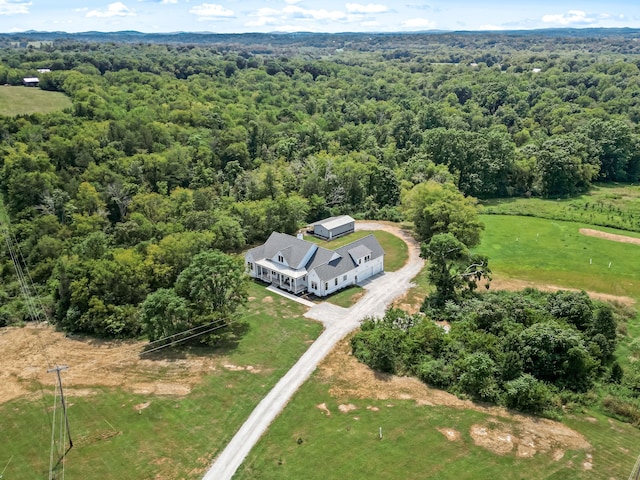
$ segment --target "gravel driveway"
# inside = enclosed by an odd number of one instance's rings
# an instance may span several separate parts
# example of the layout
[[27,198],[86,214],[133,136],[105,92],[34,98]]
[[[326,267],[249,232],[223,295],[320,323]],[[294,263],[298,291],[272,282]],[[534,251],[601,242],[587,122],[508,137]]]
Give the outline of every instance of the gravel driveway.
[[370,222],[356,222],[356,230],[384,230],[403,238],[409,246],[409,258],[406,265],[398,271],[381,273],[361,284],[366,291],[365,295],[353,306],[347,309],[325,302],[312,307],[305,313],[306,317],[320,321],[324,324],[325,330],[257,406],[204,476],[204,480],[230,480],[239,466],[273,421],[284,408],[297,389],[306,381],[322,360],[332,349],[340,339],[359,326],[364,318],[372,316],[382,316],[389,305],[397,298],[403,295],[412,285],[411,281],[420,271],[424,262],[419,256],[419,245],[413,238],[398,228],[384,223]]

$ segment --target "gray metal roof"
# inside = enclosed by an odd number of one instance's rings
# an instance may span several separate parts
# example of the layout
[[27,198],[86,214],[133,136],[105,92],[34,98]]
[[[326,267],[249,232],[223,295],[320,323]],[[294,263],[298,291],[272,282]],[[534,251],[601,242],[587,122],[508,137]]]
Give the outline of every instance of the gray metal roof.
[[253,248],[249,252],[255,260],[266,258],[273,258],[279,252],[281,252],[286,262],[291,268],[298,269],[306,266],[301,263],[307,255],[311,249],[316,248],[316,244],[289,235],[277,232],[273,232],[264,244],[258,247]]
[[377,240],[374,235],[369,235],[337,249],[335,252],[339,254],[340,258],[315,267],[316,272],[322,281],[327,281],[345,274],[356,267],[357,265],[349,253],[352,250],[360,251],[369,250],[365,254],[371,253],[371,261],[384,255],[384,251]]
[[348,250],[348,254],[351,256],[354,261],[357,261],[357,259],[362,258],[372,253],[370,249],[368,248],[363,244],[359,244]]
[[320,225],[324,227],[329,230],[333,229],[340,226],[350,223],[355,222],[353,218],[348,215],[342,215],[338,216],[330,217],[314,223],[313,225]]
[[[312,243],[289,235],[274,231],[265,243],[248,251],[255,261],[273,258],[278,252],[282,253],[289,266],[294,269],[306,268],[307,272],[315,270],[322,281],[327,281],[345,274],[357,266],[355,259],[371,254],[371,261],[384,255],[384,251],[374,235],[369,235],[339,248],[334,251],[319,247]],[[301,265],[302,261],[313,247],[315,251],[306,265]]]

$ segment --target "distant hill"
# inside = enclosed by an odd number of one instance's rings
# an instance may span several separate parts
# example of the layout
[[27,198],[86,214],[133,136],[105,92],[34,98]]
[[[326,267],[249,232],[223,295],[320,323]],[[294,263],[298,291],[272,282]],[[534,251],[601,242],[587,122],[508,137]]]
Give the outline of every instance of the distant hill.
[[518,30],[510,31],[456,31],[452,32],[432,31],[405,33],[339,33],[335,34],[303,32],[291,33],[259,33],[221,34],[206,32],[188,32],[146,33],[134,31],[104,32],[91,31],[78,33],[29,31],[25,32],[0,34],[0,46],[26,46],[30,43],[40,41],[62,41],[181,44],[201,44],[252,47],[267,47],[306,46],[319,48],[341,48],[346,45],[362,50],[378,50],[392,44],[394,48],[407,47],[420,42],[436,40],[444,44],[454,43],[461,38],[473,38],[481,41],[486,39],[527,42],[531,39],[556,39],[561,38],[568,42],[590,39],[609,39],[609,41],[623,43],[640,38],[640,29],[620,28],[597,28],[575,29],[561,29]]

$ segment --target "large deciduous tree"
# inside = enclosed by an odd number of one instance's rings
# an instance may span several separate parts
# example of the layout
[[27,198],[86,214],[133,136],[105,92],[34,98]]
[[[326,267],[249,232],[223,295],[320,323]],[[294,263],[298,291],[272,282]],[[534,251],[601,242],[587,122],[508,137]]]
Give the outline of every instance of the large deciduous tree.
[[469,248],[478,245],[480,241],[480,233],[484,227],[478,218],[475,199],[471,197],[465,197],[452,184],[441,184],[434,181],[430,181],[417,185],[404,195],[403,202],[408,218],[414,222],[416,232],[420,240],[427,242],[436,234],[449,233]]
[[[218,321],[222,325],[229,325],[236,310],[247,300],[248,277],[244,271],[243,264],[237,259],[218,251],[214,250],[201,253],[195,256],[189,266],[179,275],[175,285],[176,293],[187,300],[188,305],[192,312],[191,325],[196,326]],[[206,343],[211,343],[219,340],[219,335],[216,332],[203,336],[202,341]]]

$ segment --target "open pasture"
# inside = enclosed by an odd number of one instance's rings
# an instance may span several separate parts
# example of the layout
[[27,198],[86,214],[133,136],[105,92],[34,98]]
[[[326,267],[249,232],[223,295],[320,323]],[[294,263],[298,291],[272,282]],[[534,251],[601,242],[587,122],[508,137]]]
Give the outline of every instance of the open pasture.
[[234,479],[319,479],[386,480],[422,478],[455,479],[497,478],[522,479],[596,479],[627,478],[635,462],[640,434],[638,429],[591,411],[575,416],[568,413],[563,423],[513,413],[503,409],[461,400],[445,392],[429,388],[418,380],[375,373],[350,356],[348,342],[343,342],[320,367],[318,371],[301,389],[247,458]]
[[585,224],[507,215],[482,215],[482,220],[486,225],[481,244],[475,251],[489,256],[489,262],[494,277],[503,276],[535,282],[540,284],[574,288],[620,296],[640,298],[640,277],[638,273],[638,262],[633,259],[640,259],[640,246],[583,235],[579,232],[579,228],[591,228],[624,235],[629,232],[600,228]]
[[[3,444],[0,459],[5,478],[24,480],[48,478],[54,376],[46,373],[47,363],[38,363],[40,347],[57,337],[57,357],[69,364],[69,370],[62,373],[68,407],[70,428],[74,446],[68,454],[65,467],[65,479],[84,479],[200,478],[217,453],[223,448],[256,405],[321,332],[321,325],[302,318],[304,307],[281,297],[269,295],[262,286],[253,283],[250,288],[252,299],[247,309],[239,314],[244,332],[238,341],[231,341],[217,349],[195,348],[183,350],[164,349],[143,362],[138,356],[144,345],[143,341],[124,344],[87,339],[65,338],[62,334],[43,329],[39,338],[28,338],[34,358],[8,357],[7,335],[30,335],[33,327],[0,331],[0,342],[3,346],[3,387],[7,388],[11,380],[28,390],[19,397],[0,403],[0,422],[3,438],[12,440]],[[22,356],[31,355],[31,350],[22,349]]]
[[0,86],[0,115],[9,116],[24,115],[36,113],[48,113],[56,111],[60,111],[72,107],[72,103],[70,99],[62,93],[41,90],[37,88],[31,88],[19,86]]

